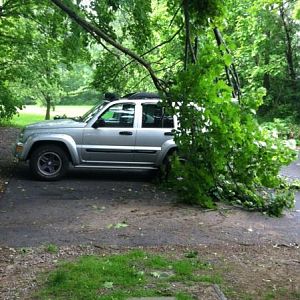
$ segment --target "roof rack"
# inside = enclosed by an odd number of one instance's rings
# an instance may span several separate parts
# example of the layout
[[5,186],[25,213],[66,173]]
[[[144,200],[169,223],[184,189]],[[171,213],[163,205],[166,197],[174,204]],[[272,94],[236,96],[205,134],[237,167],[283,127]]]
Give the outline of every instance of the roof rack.
[[132,99],[159,99],[160,97],[158,93],[142,92],[137,92],[139,93],[128,94],[126,98],[134,100]]
[[133,95],[137,93],[135,92],[130,92],[132,93],[128,93],[121,97],[122,98],[128,98]]
[[108,92],[106,94],[105,92],[104,99],[104,100],[111,101],[118,100],[119,98],[119,96],[117,94]]
[[160,97],[158,93],[150,92],[139,92],[129,93],[125,95],[121,98],[116,94],[114,93],[108,93],[110,92],[104,94],[104,100],[109,101],[114,101],[120,99],[128,99],[132,100],[145,99],[160,99]]

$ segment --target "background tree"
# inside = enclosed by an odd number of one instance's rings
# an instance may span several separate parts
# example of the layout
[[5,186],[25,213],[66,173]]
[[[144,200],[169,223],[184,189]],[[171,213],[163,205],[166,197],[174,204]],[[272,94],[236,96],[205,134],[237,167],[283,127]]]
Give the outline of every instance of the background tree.
[[299,80],[297,75],[299,71],[299,57],[296,50],[299,46],[299,38],[297,34],[299,30],[299,24],[292,19],[292,12],[296,1],[261,0],[249,0],[236,5],[236,1],[230,1],[230,5],[228,22],[229,26],[227,30],[226,40],[232,41],[236,46],[233,52],[241,77],[242,85],[247,88],[251,87],[256,88],[262,86],[266,89],[266,95],[263,106],[259,110],[260,115],[272,117],[284,117],[293,113],[299,115],[300,110],[299,105]]
[[[0,31],[0,40],[2,39],[0,50],[3,54],[0,59],[1,60],[0,77],[5,78],[6,84],[1,84],[2,88],[7,90],[0,99],[6,104],[2,115],[9,118],[16,112],[17,108],[21,108],[24,103],[24,98],[29,98],[35,102],[41,103],[46,106],[46,113],[45,118],[49,120],[51,107],[58,103],[63,93],[62,79],[63,73],[72,67],[72,62],[80,60],[89,61],[90,58],[88,52],[83,46],[85,42],[85,37],[76,25],[70,23],[68,19],[58,11],[50,7],[47,1],[26,1],[20,0],[14,1],[6,0],[2,6],[0,17],[1,26]],[[14,88],[18,85],[18,89]]]
[[300,18],[300,1],[297,1],[296,5],[295,6],[294,13],[294,17],[299,20]]
[[4,3],[0,2],[0,87],[1,91],[0,95],[0,118],[10,118],[16,113],[17,109],[22,107],[22,103],[18,96],[19,96],[19,91],[15,91],[11,88],[13,83],[17,80],[18,82],[22,81],[21,78],[26,66],[23,58],[26,57],[29,48],[31,44],[31,36],[29,28],[26,25],[23,19],[16,22],[17,17],[15,13],[17,6],[13,1],[5,1]]

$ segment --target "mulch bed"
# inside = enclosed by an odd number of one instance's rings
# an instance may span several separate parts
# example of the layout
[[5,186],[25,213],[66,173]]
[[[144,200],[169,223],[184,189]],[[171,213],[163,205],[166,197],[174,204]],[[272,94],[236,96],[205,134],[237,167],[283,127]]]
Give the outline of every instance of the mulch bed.
[[13,155],[13,147],[18,135],[20,131],[21,130],[16,128],[0,127],[0,199],[8,183],[9,179],[12,175],[16,160]]

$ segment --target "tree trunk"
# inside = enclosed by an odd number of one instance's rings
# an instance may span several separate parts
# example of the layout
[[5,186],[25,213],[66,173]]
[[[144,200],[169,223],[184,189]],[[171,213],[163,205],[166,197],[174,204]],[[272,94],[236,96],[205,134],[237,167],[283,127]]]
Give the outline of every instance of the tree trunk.
[[187,67],[187,66],[190,61],[194,64],[196,63],[196,58],[194,53],[194,49],[191,43],[190,24],[189,4],[189,0],[184,0],[183,3],[184,18],[185,24],[185,51],[184,68],[186,71]]
[[290,32],[289,25],[287,21],[285,16],[285,12],[283,6],[281,6],[280,10],[280,14],[282,21],[285,33],[286,39],[286,56],[288,67],[289,74],[292,84],[291,84],[293,89],[295,90],[296,88],[296,72],[294,66],[293,52],[292,45],[292,38]]
[[[263,84],[264,88],[268,91],[266,92],[269,93],[271,86],[270,78],[270,74],[269,72],[265,72],[264,75],[263,80]],[[270,46],[268,43],[265,49],[264,58],[264,65],[267,66],[269,65],[270,61]],[[266,34],[269,42],[270,40],[271,42],[271,36],[270,31],[267,31]]]
[[50,120],[51,103],[51,99],[49,95],[47,95],[45,96],[46,104],[46,111],[45,120]]
[[[229,67],[225,65],[225,70],[226,76],[228,83],[233,89],[233,97],[236,98],[240,99],[241,95],[240,80],[234,64],[233,62]],[[226,53],[231,55],[229,50],[225,44],[221,34],[218,28],[216,27],[213,29],[217,44],[219,48],[220,48],[222,44],[226,47],[225,48]],[[224,55],[224,51],[220,49],[222,56]]]

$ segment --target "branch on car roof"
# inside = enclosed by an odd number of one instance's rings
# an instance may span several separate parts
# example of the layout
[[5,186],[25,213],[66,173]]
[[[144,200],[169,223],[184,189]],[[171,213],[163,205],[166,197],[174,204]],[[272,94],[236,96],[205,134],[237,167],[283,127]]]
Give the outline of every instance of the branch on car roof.
[[75,22],[94,37],[96,36],[100,38],[117,49],[121,52],[130,57],[144,67],[148,72],[152,80],[158,91],[166,93],[166,85],[164,81],[156,76],[155,72],[152,68],[150,63],[144,59],[144,58],[128,48],[125,47],[109,36],[99,28],[92,24],[82,17],[75,11],[60,0],[49,0],[64,12]]

